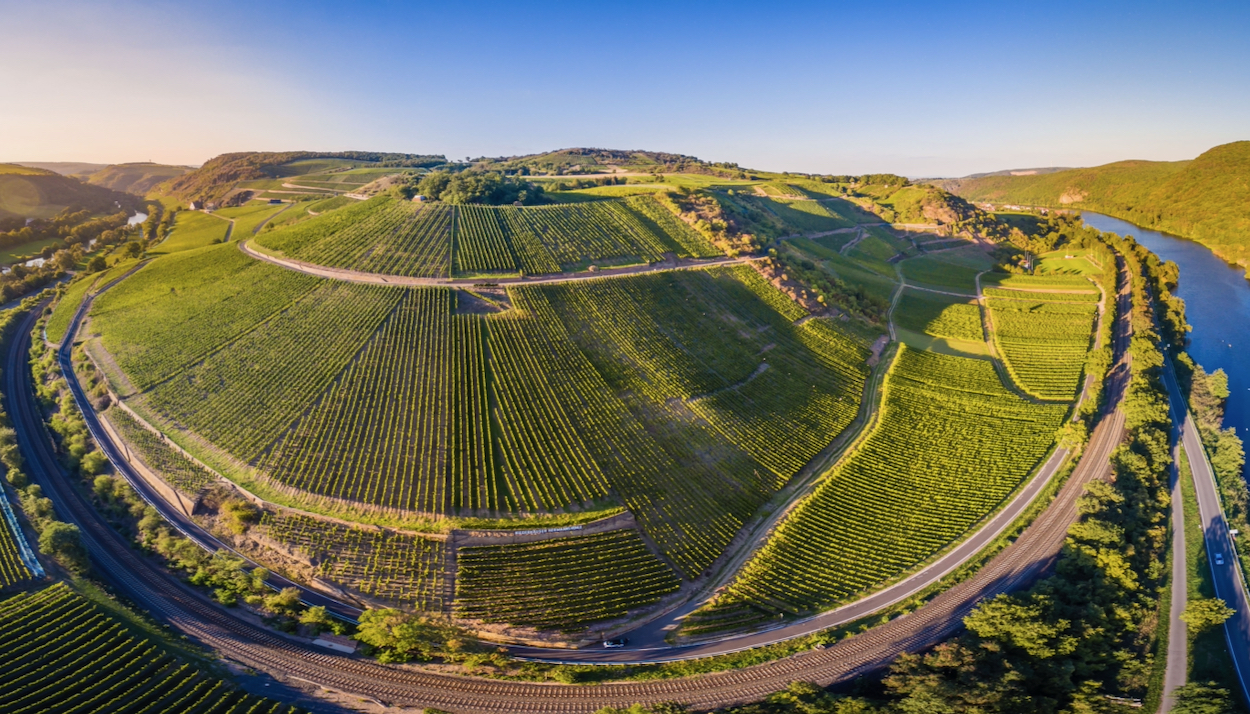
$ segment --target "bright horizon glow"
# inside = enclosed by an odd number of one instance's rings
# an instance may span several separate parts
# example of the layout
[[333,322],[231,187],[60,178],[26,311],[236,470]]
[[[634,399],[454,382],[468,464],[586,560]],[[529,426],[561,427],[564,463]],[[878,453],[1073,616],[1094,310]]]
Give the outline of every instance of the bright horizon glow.
[[666,151],[763,170],[833,173],[893,172],[915,177],[1051,166],[1091,166],[1124,159],[1182,160],[1229,141],[1250,139],[1250,4],[1110,3],[1094,8],[1058,2],[1043,10],[992,3],[911,3],[846,5],[751,3],[582,3],[439,5],[407,3],[160,3],[131,1],[22,3],[0,0],[7,35],[0,47],[0,161],[156,162],[197,165],[220,153],[253,150],[366,150],[444,154],[451,158],[529,154],[575,146]]

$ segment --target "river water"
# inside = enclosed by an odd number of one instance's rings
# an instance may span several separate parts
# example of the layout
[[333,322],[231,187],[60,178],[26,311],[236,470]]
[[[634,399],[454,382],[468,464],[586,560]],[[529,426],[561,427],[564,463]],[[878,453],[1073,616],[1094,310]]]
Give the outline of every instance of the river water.
[[1228,374],[1230,394],[1227,404],[1225,426],[1235,427],[1239,436],[1250,443],[1250,283],[1241,269],[1228,265],[1201,244],[1139,227],[1127,222],[1097,213],[1082,212],[1085,223],[1101,231],[1131,236],[1163,259],[1175,262],[1180,268],[1177,295],[1185,301],[1187,318],[1193,329],[1190,335],[1189,354],[1209,372],[1222,368]]

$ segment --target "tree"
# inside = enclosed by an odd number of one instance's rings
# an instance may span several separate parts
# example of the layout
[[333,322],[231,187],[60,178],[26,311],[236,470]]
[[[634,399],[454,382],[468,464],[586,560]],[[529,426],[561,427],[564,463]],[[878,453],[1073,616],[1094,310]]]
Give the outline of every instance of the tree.
[[39,537],[39,546],[42,553],[51,557],[70,571],[81,574],[86,572],[89,567],[87,553],[82,543],[80,530],[75,525],[58,521],[49,521],[44,525]]
[[294,615],[301,605],[299,591],[296,587],[288,587],[274,594],[264,598],[264,605],[266,609],[277,614],[288,615]]
[[1183,621],[1198,633],[1222,624],[1235,613],[1222,599],[1216,598],[1193,599],[1188,603],[1180,618]]
[[1170,711],[1174,714],[1230,714],[1236,710],[1228,690],[1216,686],[1215,682],[1202,683],[1192,682],[1174,691],[1174,705]]
[[396,609],[368,609],[360,616],[356,639],[363,643],[381,651],[378,658],[382,663],[405,662],[413,658],[428,659],[437,653],[448,638],[454,634],[451,628],[427,616],[406,613]]
[[86,267],[86,272],[91,273],[99,272],[104,270],[108,267],[107,262],[103,256],[98,255],[93,257]]

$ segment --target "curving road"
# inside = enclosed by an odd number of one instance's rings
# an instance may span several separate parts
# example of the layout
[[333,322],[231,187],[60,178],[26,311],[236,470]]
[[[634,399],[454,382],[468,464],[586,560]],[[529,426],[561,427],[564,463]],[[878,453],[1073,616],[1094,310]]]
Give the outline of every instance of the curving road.
[[[1250,676],[1250,598],[1247,594],[1246,582],[1228,524],[1224,516],[1219,488],[1199,435],[1197,427],[1181,392],[1169,357],[1164,373],[1174,422],[1180,426],[1180,443],[1189,459],[1204,533],[1204,544],[1207,551],[1215,594],[1234,610],[1234,614],[1224,625],[1226,637],[1245,701],[1250,701],[1250,688],[1247,681]],[[1224,565],[1215,565],[1215,554],[1223,555]]]
[[759,260],[760,256],[745,256],[733,258],[691,259],[676,259],[670,262],[615,268],[602,268],[594,272],[535,277],[428,278],[375,273],[323,266],[293,259],[274,256],[260,251],[250,245],[251,239],[246,239],[238,242],[239,248],[251,257],[291,270],[318,277],[356,283],[408,287],[427,287],[472,288],[476,285],[488,283],[494,285],[516,284],[533,285],[571,282],[608,277],[622,277],[662,271],[697,269]]

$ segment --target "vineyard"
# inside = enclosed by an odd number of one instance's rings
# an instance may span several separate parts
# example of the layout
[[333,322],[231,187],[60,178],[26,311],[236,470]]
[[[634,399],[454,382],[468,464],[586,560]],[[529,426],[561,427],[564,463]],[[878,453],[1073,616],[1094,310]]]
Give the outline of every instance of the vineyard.
[[3,511],[0,515],[0,589],[29,580],[34,576],[23,559],[20,549],[12,529],[16,524],[12,507],[8,502],[6,494],[0,493],[0,500],[4,501],[0,506]]
[[935,337],[980,342],[984,339],[980,305],[973,299],[908,289],[904,293],[894,312],[894,320],[898,327]]
[[558,273],[565,269],[583,267],[597,261],[661,261],[667,252],[681,256],[712,257],[720,254],[702,236],[649,196],[635,196],[617,200],[533,207],[420,204],[382,197],[292,226],[264,233],[258,244],[292,258],[326,266],[414,277],[445,277],[452,274],[524,273],[530,275]]
[[244,693],[200,671],[198,666],[178,660],[152,642],[136,636],[93,603],[59,583],[36,593],[21,595],[0,602],[0,628],[6,635],[0,646],[0,661],[4,661],[4,676],[0,678],[0,710],[14,714],[52,712],[105,713],[123,711],[139,714],[272,714],[297,711],[292,707]]
[[215,480],[214,475],[166,443],[163,438],[142,425],[129,413],[118,407],[110,407],[103,415],[118,432],[134,455],[152,471],[159,474],[175,488],[187,494],[196,494]]
[[459,550],[455,611],[458,617],[568,631],[583,629],[594,623],[621,617],[633,610],[652,605],[665,595],[677,590],[681,583],[672,570],[652,554],[636,531],[629,529],[594,535],[497,546],[466,547]]
[[1004,389],[991,362],[916,351],[903,346],[887,380],[880,421],[866,440],[780,526],[764,548],[747,565],[727,593],[688,621],[682,632],[696,634],[760,623],[778,613],[799,614],[822,610],[909,570],[965,535],[1006,498],[1044,457],[1065,414],[1066,405],[1032,405]]
[[443,541],[375,528],[357,528],[295,514],[265,512],[256,532],[299,554],[316,567],[316,577],[323,578],[371,597],[423,611],[441,611],[444,606],[444,575],[446,564],[446,549]]
[[[857,413],[867,373],[867,343],[828,318],[803,319],[807,313],[746,265],[510,289],[511,309],[485,314],[459,310],[462,293],[444,288],[392,288],[320,280],[253,261],[237,266],[238,252],[212,248],[162,258],[100,297],[92,313],[93,325],[138,392],[127,402],[161,428],[186,429],[285,487],[341,504],[414,513],[485,517],[593,510],[624,503],[665,554],[687,575],[696,575],[710,564],[763,502],[846,428]],[[210,464],[222,459],[190,441],[184,445]]]
[[92,327],[102,335],[103,345],[139,391],[152,387],[204,358],[215,349],[236,338],[306,294],[320,283],[318,279],[252,259],[231,245],[221,245],[164,257],[139,271],[94,300],[91,312]]
[[[1027,393],[1039,399],[1055,401],[1072,401],[1077,395],[1097,315],[1097,304],[1092,302],[1048,302],[1052,296],[1068,297],[1061,293],[1024,292],[1015,290],[997,291],[987,300],[992,323],[995,344],[1014,381]],[[1012,294],[1011,298],[998,297],[999,292]]]

